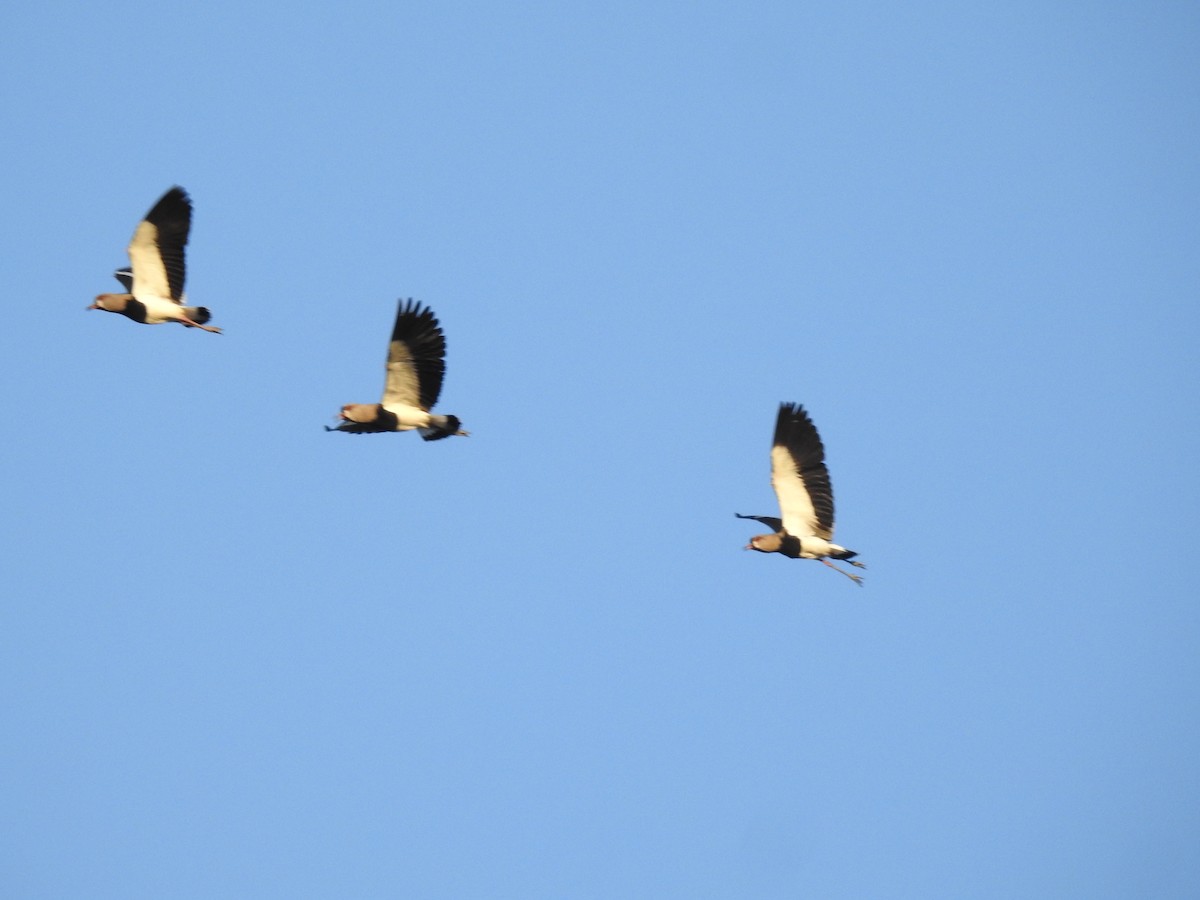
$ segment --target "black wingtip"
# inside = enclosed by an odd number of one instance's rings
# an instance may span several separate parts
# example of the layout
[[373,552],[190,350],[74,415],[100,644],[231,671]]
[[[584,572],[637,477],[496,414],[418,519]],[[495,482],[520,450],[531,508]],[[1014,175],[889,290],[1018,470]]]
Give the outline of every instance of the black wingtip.
[[156,225],[180,222],[186,222],[190,220],[192,206],[191,199],[188,194],[182,187],[173,186],[161,196],[144,218]]

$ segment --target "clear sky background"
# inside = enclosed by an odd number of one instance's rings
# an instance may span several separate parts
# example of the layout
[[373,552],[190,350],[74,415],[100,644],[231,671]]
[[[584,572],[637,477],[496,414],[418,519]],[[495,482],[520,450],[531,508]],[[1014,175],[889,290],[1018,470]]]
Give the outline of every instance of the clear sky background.
[[[11,898],[1195,897],[1200,891],[1200,609],[1196,550],[1200,249],[1200,10],[1187,3],[217,3],[12,3],[0,16],[4,425],[0,881]],[[757,527],[732,513],[774,513],[767,462],[776,407],[803,402],[824,435],[838,504],[838,538],[870,565],[863,590],[817,564],[741,551]],[[473,436],[425,444],[412,434],[356,437],[322,431],[344,402],[376,402],[397,297],[431,304],[448,334],[448,372],[440,410],[457,414]],[[195,199],[187,288],[225,336],[83,310],[112,280],[136,222],[173,183]]]

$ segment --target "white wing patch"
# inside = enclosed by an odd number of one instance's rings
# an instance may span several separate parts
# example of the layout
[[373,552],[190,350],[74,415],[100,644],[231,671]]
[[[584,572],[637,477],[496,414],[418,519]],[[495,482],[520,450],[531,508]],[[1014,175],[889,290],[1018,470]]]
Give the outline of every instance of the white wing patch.
[[779,502],[783,527],[788,534],[802,538],[817,535],[818,522],[814,505],[793,458],[784,446],[774,446],[771,451],[772,473],[771,481]]
[[411,351],[403,341],[395,341],[390,344],[388,361],[386,367],[385,387],[382,402],[385,407],[406,407],[421,409],[421,392],[418,372],[412,360]]
[[133,274],[132,294],[138,299],[153,297],[179,301],[171,296],[167,272],[157,244],[158,228],[151,223],[143,220],[139,224],[127,249]]

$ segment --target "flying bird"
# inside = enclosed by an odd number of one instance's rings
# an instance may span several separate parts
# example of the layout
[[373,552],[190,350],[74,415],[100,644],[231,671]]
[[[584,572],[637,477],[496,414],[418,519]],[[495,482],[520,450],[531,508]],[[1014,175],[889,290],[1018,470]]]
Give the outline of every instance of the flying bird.
[[779,409],[771,454],[771,481],[780,505],[781,518],[735,514],[739,518],[755,520],[774,530],[772,534],[753,536],[746,548],[766,553],[777,552],[792,558],[816,559],[861,585],[864,579],[829,563],[828,558],[848,561],[853,567],[866,568],[863,563],[853,560],[857,553],[832,542],[834,526],[834,508],[832,488],[824,457],[824,448],[816,428],[802,405],[782,402]]
[[221,330],[206,324],[212,316],[208,308],[184,306],[185,248],[189,234],[192,205],[184,189],[176,186],[166,192],[138,225],[127,249],[132,266],[116,270],[114,275],[126,289],[126,294],[99,294],[88,308],[121,314],[141,324],[158,324],[173,322],[219,334]]
[[389,345],[382,402],[374,404],[348,404],[342,407],[339,416],[341,423],[333,429],[326,425],[326,431],[339,431],[358,434],[417,430],[425,441],[437,440],[453,435],[467,436],[456,416],[431,414],[430,410],[437,403],[444,378],[446,342],[438,321],[431,309],[409,299],[400,301]]

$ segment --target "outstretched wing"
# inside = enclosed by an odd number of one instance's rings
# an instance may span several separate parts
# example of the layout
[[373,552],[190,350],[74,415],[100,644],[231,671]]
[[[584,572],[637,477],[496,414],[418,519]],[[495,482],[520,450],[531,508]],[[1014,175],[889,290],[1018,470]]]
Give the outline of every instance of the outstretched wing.
[[444,359],[446,348],[445,339],[437,319],[431,310],[410,299],[399,304],[388,353],[383,405],[416,407],[429,412],[439,398],[445,371]]
[[132,292],[133,284],[133,276],[132,269],[127,266],[117,270],[113,273],[115,278],[122,284],[126,292]]
[[749,519],[758,521],[775,532],[779,532],[782,528],[782,522],[779,518],[767,516],[745,515],[735,513],[735,516],[742,519]]
[[832,538],[834,523],[834,508],[831,484],[824,458],[824,448],[816,428],[801,405],[789,403],[780,404],[771,456],[772,466],[772,483],[780,504],[783,527],[790,534],[798,537],[815,536],[828,540]]
[[128,248],[132,271],[132,293],[136,298],[149,297],[168,298],[178,303],[182,302],[185,278],[185,248],[189,234],[192,206],[187,194],[182,188],[172,187],[159,200],[137,227]]

